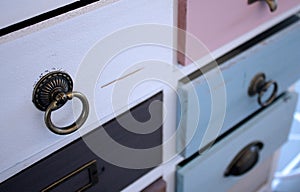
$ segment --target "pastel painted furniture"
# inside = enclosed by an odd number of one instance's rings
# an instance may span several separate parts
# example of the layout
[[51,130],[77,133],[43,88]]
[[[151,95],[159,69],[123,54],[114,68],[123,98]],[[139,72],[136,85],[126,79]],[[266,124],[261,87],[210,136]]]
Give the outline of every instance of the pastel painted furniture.
[[[275,29],[255,38],[227,55],[217,60],[223,77],[223,81],[219,80],[210,84],[208,78],[217,74],[219,69],[214,68],[207,72],[206,76],[197,72],[180,81],[179,88],[178,113],[178,125],[180,132],[178,139],[178,152],[182,152],[183,156],[188,157],[190,156],[249,116],[262,107],[258,101],[258,95],[252,96],[249,95],[249,88],[254,78],[258,75],[264,74],[267,81],[275,81],[277,89],[271,84],[262,97],[262,102],[267,102],[275,88],[276,90],[276,95],[280,95],[299,78],[300,62],[299,64],[300,56],[297,51],[300,49],[300,23],[296,20],[293,24],[289,24],[285,27],[280,25]],[[222,122],[222,126],[218,126],[216,122]],[[192,112],[197,110],[199,107],[199,114]],[[225,114],[222,117],[222,106]],[[208,131],[215,129],[212,133]]]
[[[187,164],[178,167],[177,176],[177,191],[182,192],[196,191],[200,189],[205,189],[205,191],[240,191],[244,189],[251,191],[257,191],[265,184],[269,182],[269,174],[272,164],[269,160],[272,155],[287,139],[289,132],[297,99],[297,94],[285,94],[270,106],[260,112],[240,126],[234,131]],[[243,151],[245,156],[239,156]],[[238,161],[233,161],[238,157]]]
[[[272,13],[269,7],[265,0],[261,1],[253,1],[239,0],[220,1],[216,0],[207,1],[203,0],[179,0],[178,9],[178,27],[186,32],[188,34],[180,34],[178,37],[178,45],[183,53],[178,53],[178,62],[183,65],[187,65],[201,58],[194,58],[194,61],[189,60],[187,55],[186,57],[184,52],[191,52],[193,42],[193,39],[186,37],[190,35],[194,36],[207,47],[210,52],[213,52],[220,48],[227,49],[225,45],[232,44],[229,47],[233,48],[239,44],[253,37],[258,33],[263,32],[266,28],[265,26],[284,19],[293,14],[299,9],[300,1],[290,0],[281,0],[275,1],[278,7]],[[223,55],[225,53],[221,51]],[[238,39],[243,36],[240,40]]]
[[[0,113],[0,191],[114,191],[130,192],[221,191],[243,191],[245,185],[252,192],[270,188],[276,153],[287,139],[298,95],[286,91],[299,77],[300,61],[300,24],[299,20],[300,2],[296,0],[230,0],[226,1],[206,0],[87,0],[75,1],[71,0],[34,2],[30,0],[0,2],[0,77],[1,93],[0,98],[2,109]],[[202,51],[194,50],[192,44],[202,43]],[[191,60],[185,56],[191,52],[196,54]]]

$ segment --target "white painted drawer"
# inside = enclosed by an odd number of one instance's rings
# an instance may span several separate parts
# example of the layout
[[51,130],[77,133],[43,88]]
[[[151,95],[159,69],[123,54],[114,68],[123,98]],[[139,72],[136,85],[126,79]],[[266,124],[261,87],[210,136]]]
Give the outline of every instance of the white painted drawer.
[[26,0],[14,0],[6,1],[4,0],[0,2],[0,29],[8,26],[25,20],[38,15],[58,8],[77,1],[78,0],[46,0],[42,1]]
[[[253,37],[259,33],[292,14],[296,13],[300,9],[300,0],[278,0],[278,7],[276,11],[272,12],[269,9],[265,1],[258,1],[252,4],[248,5],[248,0],[228,0],[224,1],[214,0],[179,0],[178,19],[178,27],[187,31],[187,33],[194,36],[206,46],[211,52],[215,51],[219,48],[231,43],[236,47],[239,43],[233,42],[242,36],[244,37],[238,41],[241,42],[249,38]],[[184,35],[178,36],[179,46],[184,50],[190,50],[189,53],[191,53],[193,48],[194,40]],[[179,63],[185,65],[192,63],[181,54],[179,54],[178,59]],[[257,31],[250,34],[247,34],[252,31]],[[196,60],[201,58],[192,58]]]
[[[182,80],[179,86],[178,115],[179,128],[178,141],[178,152],[183,151],[183,156],[187,157],[194,153],[219,136],[227,131],[252,113],[261,108],[258,102],[258,95],[250,97],[248,92],[252,79],[258,74],[263,72],[266,76],[266,81],[274,80],[278,86],[277,95],[281,94],[299,78],[300,62],[299,64],[300,57],[299,53],[300,45],[300,22],[297,22],[288,27],[281,30],[263,40],[256,42],[260,36],[249,42],[253,45],[247,49],[243,46],[219,59],[220,69],[215,68],[202,75],[198,72],[194,73]],[[270,86],[268,90],[264,95],[262,101],[266,101],[275,86]]]
[[[269,158],[287,139],[289,132],[298,95],[295,93],[288,93],[281,97],[274,103],[260,112],[240,126],[234,131],[192,160],[183,166],[178,167],[177,174],[177,192],[195,192],[200,190],[207,191],[227,191],[239,189],[238,183],[249,185],[253,191],[258,189],[265,181],[267,177]],[[253,161],[253,166],[247,167],[251,169],[244,169],[241,173],[236,172],[226,176],[225,175],[229,166],[235,157],[240,154],[241,150],[250,144],[258,142],[262,144],[262,148],[259,149],[257,162]],[[261,174],[255,175],[261,179],[253,179],[253,171]],[[248,163],[251,158],[246,158]]]
[[[118,42],[126,42],[126,36],[120,36],[112,42],[107,41],[111,34],[125,28],[152,23],[171,25],[173,21],[172,3],[170,0],[166,1],[155,0],[150,2],[146,0],[133,1],[129,0],[122,0],[61,22],[41,29],[37,28],[34,33],[25,34],[13,40],[8,41],[4,39],[0,45],[0,79],[2,92],[1,96],[1,104],[5,110],[1,110],[0,115],[1,127],[0,152],[1,156],[0,167],[0,182],[18,172],[84,134],[80,131],[68,136],[55,135],[46,128],[43,118],[44,113],[35,108],[32,102],[32,94],[34,85],[46,71],[61,70],[66,72],[73,78],[74,86],[74,91],[82,92],[88,99],[91,111],[83,128],[88,131],[100,125],[134,105],[159,91],[161,85],[149,82],[146,88],[142,86],[132,90],[127,87],[115,88],[115,81],[127,83],[134,80],[136,76],[143,74],[145,70],[135,66],[138,63],[152,59],[168,63],[172,63],[172,51],[155,45],[142,45],[135,47],[126,47],[120,52],[115,52],[112,59],[102,64],[103,58],[110,54],[106,52],[100,52],[95,46],[99,41],[104,39],[113,46],[119,46]],[[56,124],[61,125],[69,124],[74,121],[73,108],[70,102],[63,112],[54,112],[54,120]],[[113,92],[130,90],[132,94],[128,99],[123,91],[119,96],[126,99],[126,105],[115,97],[112,99]],[[101,67],[106,64],[101,70],[94,70],[86,65]],[[74,111],[75,115],[81,110]],[[172,33],[169,40],[172,41]]]

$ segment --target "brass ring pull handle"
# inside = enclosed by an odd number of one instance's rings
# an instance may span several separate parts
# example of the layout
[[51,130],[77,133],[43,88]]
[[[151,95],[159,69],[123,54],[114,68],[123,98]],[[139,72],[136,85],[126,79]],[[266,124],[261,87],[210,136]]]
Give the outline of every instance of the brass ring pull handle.
[[[78,129],[84,124],[87,119],[89,112],[89,106],[87,98],[81,93],[72,91],[73,87],[73,83],[71,77],[67,73],[59,71],[55,71],[47,74],[40,79],[35,86],[33,93],[33,97],[32,101],[37,108],[42,111],[45,111],[44,120],[47,127],[53,132],[57,134],[63,135],[72,133]],[[59,127],[53,124],[51,119],[51,115],[52,111],[56,110],[63,106],[68,100],[72,100],[74,97],[78,98],[82,104],[82,109],[81,113],[76,121],[70,125],[65,127]]]
[[[265,107],[271,104],[276,98],[278,90],[278,84],[274,81],[271,80],[266,82],[266,77],[264,73],[259,73],[253,78],[250,84],[248,91],[248,95],[251,96],[255,96],[257,93],[258,97],[258,102],[260,106]],[[267,100],[263,101],[263,97],[264,95],[268,90],[272,85],[274,87],[270,96]]]
[[269,7],[270,11],[273,12],[277,10],[278,6],[278,1],[276,0],[248,0],[248,4],[251,4],[258,1],[265,1]]
[[[269,82],[265,83],[261,89],[258,94],[258,103],[263,107],[265,107],[272,103],[276,98],[277,93],[278,89],[278,84],[274,81],[267,81]],[[273,84],[273,89],[272,93],[268,99],[266,101],[262,101],[262,99],[264,94]]]
[[[56,98],[48,107],[45,112],[44,119],[46,126],[53,132],[57,134],[63,135],[72,133],[73,132],[80,128],[85,122],[88,116],[89,111],[89,107],[87,98],[82,94],[78,92],[70,92],[68,93],[62,93],[58,94]],[[53,124],[52,120],[51,119],[51,114],[53,110],[57,109],[58,104],[62,102],[65,102],[66,99],[69,100],[73,99],[74,97],[78,98],[82,103],[82,110],[80,115],[75,122],[68,126],[64,127],[59,127]]]
[[225,171],[224,175],[225,177],[232,176],[240,176],[246,173],[252,169],[255,166],[259,159],[259,153],[260,151],[263,147],[263,143],[259,142],[253,142],[242,149],[235,157]]

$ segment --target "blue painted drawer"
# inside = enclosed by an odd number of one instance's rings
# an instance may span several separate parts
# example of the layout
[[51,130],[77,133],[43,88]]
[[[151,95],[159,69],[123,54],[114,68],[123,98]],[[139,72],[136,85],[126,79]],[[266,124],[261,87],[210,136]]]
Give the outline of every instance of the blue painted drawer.
[[[297,93],[289,93],[282,96],[271,105],[255,115],[226,137],[218,142],[205,152],[184,165],[178,166],[177,175],[177,192],[215,191],[238,191],[238,184],[245,185],[241,187],[251,190],[246,186],[248,186],[255,190],[266,181],[262,179],[267,179],[269,162],[271,156],[287,139],[297,100]],[[243,149],[251,143],[259,143],[258,161],[253,163],[254,167],[250,167],[248,170],[244,169],[244,172],[238,174],[232,170],[231,174],[225,176],[228,167],[239,153],[239,156]],[[251,161],[251,158],[248,158],[247,162]],[[263,177],[260,179],[257,177]]]
[[[199,71],[192,74],[180,81],[178,91],[179,95],[178,104],[178,128],[177,147],[184,157],[188,157],[228,130],[261,107],[258,103],[257,96],[250,97],[248,94],[248,88],[253,78],[260,73],[264,73],[266,77],[266,81],[272,80],[278,83],[278,87],[277,96],[282,93],[293,83],[300,77],[300,56],[299,52],[300,48],[300,22],[290,19],[252,40],[218,60],[220,68],[209,69],[210,65],[203,69],[205,77]],[[267,100],[274,87],[271,85],[262,100]],[[218,76],[221,71],[222,77]]]

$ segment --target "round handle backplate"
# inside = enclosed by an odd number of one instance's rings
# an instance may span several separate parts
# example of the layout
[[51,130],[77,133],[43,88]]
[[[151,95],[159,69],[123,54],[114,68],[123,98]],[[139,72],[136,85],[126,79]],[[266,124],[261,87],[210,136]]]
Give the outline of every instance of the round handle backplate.
[[[71,133],[75,131],[81,127],[87,119],[89,111],[89,106],[87,98],[83,94],[79,92],[73,92],[73,83],[71,77],[67,73],[60,71],[55,71],[47,74],[40,79],[35,86],[33,93],[32,100],[35,106],[41,111],[45,111],[44,120],[47,127],[54,133],[62,135]],[[52,112],[62,107],[68,100],[72,100],[74,97],[78,98],[82,104],[82,110],[80,115],[77,120],[68,126],[64,127],[59,127],[53,124],[51,117]]]
[[[271,104],[276,98],[278,90],[278,85],[275,81],[271,80],[270,81],[266,81],[266,77],[264,73],[260,73],[256,75],[255,76],[251,81],[250,85],[248,89],[248,95],[252,97],[253,96],[258,95],[257,102],[263,107],[265,107]],[[271,87],[273,87],[272,92],[268,98],[264,100],[263,98],[265,94],[269,89]]]

